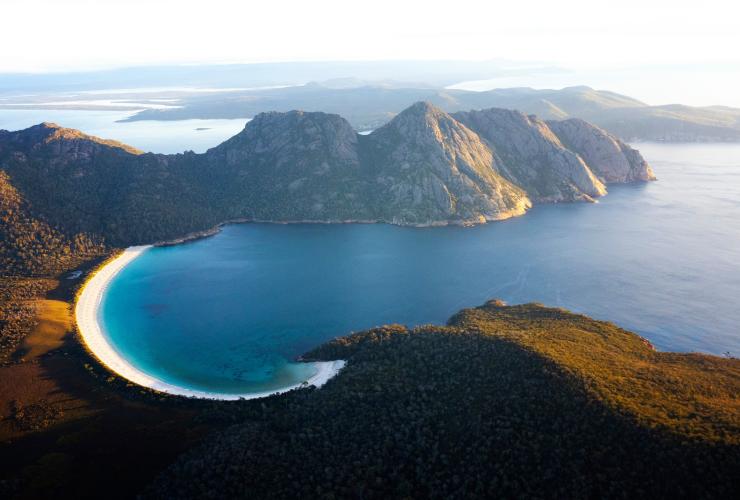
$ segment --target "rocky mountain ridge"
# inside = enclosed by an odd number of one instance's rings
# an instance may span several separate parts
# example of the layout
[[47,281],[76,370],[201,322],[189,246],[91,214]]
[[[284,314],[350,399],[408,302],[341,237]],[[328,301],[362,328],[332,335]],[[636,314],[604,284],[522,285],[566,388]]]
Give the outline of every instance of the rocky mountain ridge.
[[[233,219],[322,222],[360,221],[415,225],[473,224],[521,215],[535,203],[589,201],[606,194],[606,183],[653,180],[654,174],[639,153],[601,129],[581,121],[547,122],[523,113],[499,109],[464,112],[451,115],[430,104],[421,101],[408,108],[384,126],[367,135],[357,134],[347,121],[337,115],[315,112],[264,113],[254,118],[239,134],[203,154],[186,153],[177,155],[143,154],[134,148],[47,123],[16,132],[0,131],[0,170],[20,200],[16,205],[60,234],[74,238],[83,237],[120,246],[171,239]],[[2,242],[8,254],[21,252],[17,238]]]

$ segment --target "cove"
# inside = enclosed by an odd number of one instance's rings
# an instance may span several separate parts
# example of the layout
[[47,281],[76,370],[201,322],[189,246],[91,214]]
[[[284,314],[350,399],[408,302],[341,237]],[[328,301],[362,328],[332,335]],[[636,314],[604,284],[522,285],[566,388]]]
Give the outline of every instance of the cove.
[[213,237],[176,246],[151,248],[127,265],[108,285],[99,313],[99,322],[118,353],[142,371],[177,386],[218,393],[264,392],[293,385],[311,376],[311,365],[293,361],[304,352],[334,337],[385,323],[443,323],[460,308],[476,306],[493,297],[512,303],[535,302],[562,307],[614,322],[647,338],[661,350],[740,353],[740,229],[740,147],[720,145],[638,145],[659,176],[658,183],[612,187],[600,203],[538,206],[522,217],[475,227],[409,228],[378,224],[243,224],[227,226]]

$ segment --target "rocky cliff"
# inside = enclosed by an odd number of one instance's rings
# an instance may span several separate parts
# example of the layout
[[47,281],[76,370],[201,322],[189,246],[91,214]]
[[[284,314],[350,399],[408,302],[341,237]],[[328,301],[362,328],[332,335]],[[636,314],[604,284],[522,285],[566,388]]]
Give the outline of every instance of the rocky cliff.
[[606,194],[606,188],[580,156],[564,147],[545,122],[517,111],[493,108],[485,110],[455,113],[454,117],[476,132],[490,144],[492,148],[503,160],[507,176],[515,183],[523,188],[537,202],[589,201]]
[[378,206],[384,219],[392,222],[431,224],[447,221],[480,222],[501,219],[522,214],[532,205],[525,192],[502,175],[500,162],[491,149],[479,136],[449,115],[427,103],[420,102],[405,110],[389,123],[363,139],[363,163],[378,189]]
[[614,182],[618,183],[655,180],[655,176],[652,170],[639,153],[616,137],[610,134],[602,129],[580,119],[569,119],[560,121],[548,121],[547,125],[569,149],[577,153],[589,165],[592,170],[603,182],[610,183]]
[[337,114],[297,112],[259,114],[239,134],[203,154],[155,155],[47,123],[16,132],[0,131],[0,171],[5,173],[6,192],[18,193],[29,216],[68,238],[81,233],[116,246],[174,238],[233,218],[280,221],[374,221],[418,225],[485,222],[523,214],[534,203],[591,200],[606,193],[605,183],[651,180],[654,174],[639,153],[605,132],[582,121],[548,122],[514,111],[495,109],[448,114],[428,103],[417,103],[368,136],[360,136]]

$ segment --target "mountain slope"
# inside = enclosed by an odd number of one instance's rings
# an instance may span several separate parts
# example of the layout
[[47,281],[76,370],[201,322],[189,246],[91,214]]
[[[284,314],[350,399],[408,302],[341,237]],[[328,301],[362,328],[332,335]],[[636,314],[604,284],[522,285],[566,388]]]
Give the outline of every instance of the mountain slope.
[[103,253],[106,250],[98,238],[83,233],[66,235],[39,218],[34,217],[30,208],[21,197],[19,192],[11,183],[6,173],[0,170],[0,267],[5,275],[18,275],[29,276],[54,274],[74,266],[82,261]]
[[494,108],[485,110],[454,113],[454,117],[466,125],[492,144],[507,166],[507,172],[512,181],[521,186],[537,201],[548,202],[587,200],[606,194],[606,187],[593,173],[583,159],[573,152],[566,149],[545,123],[534,117],[525,115],[521,112]]
[[522,189],[503,178],[499,170],[501,166],[485,143],[473,132],[447,114],[427,103],[419,102],[401,113],[388,124],[363,138],[366,161],[381,190],[380,205],[387,220],[422,223],[454,219],[487,221],[500,219],[523,214],[532,204]]
[[163,238],[173,238],[188,232],[195,226],[213,225],[222,220],[210,202],[212,193],[208,185],[213,177],[199,167],[200,161],[194,161],[195,155],[164,155],[142,154],[130,147],[103,140],[52,124],[44,124],[21,131],[0,133],[0,169],[6,172],[12,184],[40,218],[68,236],[78,233],[101,235],[111,245],[123,245]]
[[616,137],[597,127],[579,119],[570,119],[559,121],[548,121],[547,125],[570,150],[578,154],[588,164],[591,169],[602,181],[607,183],[618,182],[618,183],[655,180],[655,176],[650,167],[636,151]]
[[231,217],[244,217],[246,213],[252,218],[268,220],[296,220],[335,221],[351,218],[362,220],[374,218],[369,206],[367,183],[362,174],[362,167],[358,149],[358,136],[346,120],[336,115],[319,112],[290,111],[286,113],[273,112],[260,114],[246,126],[242,132],[207,152],[204,157],[210,169],[230,180],[224,190],[224,198],[231,200],[229,210]]

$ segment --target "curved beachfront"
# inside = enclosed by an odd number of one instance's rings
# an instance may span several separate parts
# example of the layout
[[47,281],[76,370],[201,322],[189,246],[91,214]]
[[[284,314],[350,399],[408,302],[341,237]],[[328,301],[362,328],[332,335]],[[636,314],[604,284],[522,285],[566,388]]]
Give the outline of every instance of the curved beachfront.
[[[75,317],[79,333],[88,350],[104,365],[113,372],[134,383],[157,391],[175,395],[200,398],[227,400],[248,399],[260,398],[289,391],[301,387],[303,383],[265,392],[236,394],[210,392],[191,389],[174,385],[148,375],[131,364],[111,345],[98,319],[103,296],[110,282],[124,267],[150,248],[152,246],[135,246],[128,248],[95,272],[93,276],[84,284],[78,298],[75,310]],[[311,363],[317,367],[317,372],[306,381],[307,385],[321,386],[342,369],[346,363],[342,360],[318,362]]]

